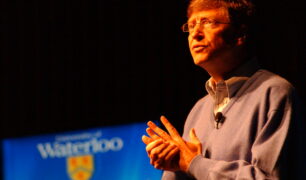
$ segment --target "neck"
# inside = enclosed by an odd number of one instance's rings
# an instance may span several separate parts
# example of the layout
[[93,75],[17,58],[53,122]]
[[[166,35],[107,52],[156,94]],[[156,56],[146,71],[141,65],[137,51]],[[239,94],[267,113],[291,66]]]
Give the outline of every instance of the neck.
[[224,80],[228,78],[229,73],[230,73],[238,67],[244,62],[246,61],[247,57],[244,53],[238,53],[235,57],[235,55],[220,57],[217,60],[217,58],[209,62],[209,64],[205,65],[203,68],[209,73],[212,78],[216,83],[222,80]]

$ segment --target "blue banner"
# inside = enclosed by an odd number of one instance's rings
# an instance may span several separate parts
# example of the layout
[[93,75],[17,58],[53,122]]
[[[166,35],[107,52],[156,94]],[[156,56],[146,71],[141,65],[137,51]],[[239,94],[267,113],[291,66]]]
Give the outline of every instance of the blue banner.
[[154,169],[150,164],[145,149],[145,145],[141,142],[141,136],[145,133],[146,125],[144,124],[135,124],[93,129],[59,134],[30,137],[25,138],[7,139],[2,142],[3,152],[3,164],[4,180],[157,180],[161,178],[161,171]]

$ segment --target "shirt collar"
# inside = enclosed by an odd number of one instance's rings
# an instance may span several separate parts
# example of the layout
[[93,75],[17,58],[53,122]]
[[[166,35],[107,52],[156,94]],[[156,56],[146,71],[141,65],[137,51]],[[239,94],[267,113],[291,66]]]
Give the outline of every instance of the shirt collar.
[[216,84],[211,78],[206,82],[205,86],[208,93],[214,98],[215,98],[216,92],[219,91],[223,91],[223,94],[227,94],[229,98],[233,97],[235,94],[242,86],[259,68],[258,62],[256,58],[252,58],[241,65],[230,73],[227,77],[225,81],[220,81]]

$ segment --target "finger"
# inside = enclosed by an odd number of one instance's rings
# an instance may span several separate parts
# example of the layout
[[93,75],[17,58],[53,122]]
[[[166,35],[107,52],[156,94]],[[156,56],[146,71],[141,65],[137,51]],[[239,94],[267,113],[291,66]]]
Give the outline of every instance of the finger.
[[153,166],[158,169],[165,170],[176,169],[176,163],[171,161],[174,161],[172,160],[179,152],[179,148],[174,144],[170,144],[172,145],[169,145],[160,153],[158,159],[152,163],[154,164]]
[[192,128],[189,133],[190,138],[193,143],[201,143],[197,136],[196,135],[195,130],[196,129]]
[[167,155],[166,158],[162,159],[162,161],[156,161],[154,162],[154,166],[156,169],[167,170],[171,170],[171,171],[178,168],[177,162],[172,162],[174,157],[176,157],[177,156],[179,152],[179,148],[178,147],[174,145],[170,150]]
[[157,154],[157,155],[161,153],[169,144],[168,142],[165,142],[161,144],[157,147],[155,147],[152,151],[151,149],[151,154]]
[[172,145],[168,145],[163,151],[164,152],[161,152],[158,156],[158,158],[163,159],[174,149],[177,147],[175,144],[170,144]]
[[169,133],[172,137],[178,137],[176,136],[180,137],[180,135],[174,126],[169,122],[165,116],[161,116],[161,121]]
[[143,143],[147,145],[152,142],[153,142],[153,139],[148,137],[144,135],[143,134],[142,139]]
[[155,148],[151,150],[150,158],[154,161],[156,161],[158,159],[162,159],[158,157],[160,157],[159,154],[164,151],[169,144],[170,143],[164,142],[166,143],[161,144],[157,147],[155,147]]
[[156,124],[151,121],[150,120],[147,124],[158,136],[165,140],[171,141],[172,140],[170,135],[157,126]]
[[164,159],[167,163],[168,162],[172,160],[174,156],[176,156],[179,151],[179,148],[176,146],[172,146],[172,147],[168,153],[166,155]]
[[166,165],[165,166],[170,168],[170,170],[175,170],[173,171],[179,170],[179,155],[180,151],[178,147],[176,147],[170,151],[166,157],[165,156],[164,162],[166,162]]
[[148,154],[149,155],[152,149],[156,148],[158,146],[163,143],[163,140],[161,139],[157,140],[155,140],[150,143],[146,146],[146,150]]
[[185,147],[186,147],[185,141],[184,140],[180,135],[174,126],[169,122],[165,116],[161,116],[161,121],[169,133],[173,140],[175,140],[180,146]]
[[162,150],[158,150],[160,151],[156,154],[155,154],[154,158],[150,158],[152,159],[152,163],[154,164],[152,164],[156,169],[160,169],[163,170],[165,164],[169,163],[167,161],[166,163],[163,157],[164,156],[159,154],[164,154],[164,151],[168,149],[169,149],[169,142],[167,145],[162,147]]
[[156,158],[157,159],[153,160],[153,165],[159,164],[160,165],[164,163],[164,159],[160,159]]
[[202,147],[201,143],[199,139],[196,135],[195,130],[193,127],[190,131],[189,135],[192,143],[194,143],[197,147],[200,152],[201,152],[202,148]]
[[155,140],[161,138],[159,136],[155,134],[153,130],[149,128],[147,128],[146,131],[149,136],[153,139]]
[[158,169],[163,170],[162,165],[162,163],[158,162],[157,161],[154,165],[154,168]]

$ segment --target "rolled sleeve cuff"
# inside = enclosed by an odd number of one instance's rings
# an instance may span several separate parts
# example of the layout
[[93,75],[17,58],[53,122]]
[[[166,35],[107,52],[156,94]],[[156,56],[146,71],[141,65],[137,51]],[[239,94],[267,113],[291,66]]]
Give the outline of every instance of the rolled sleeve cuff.
[[198,155],[192,160],[189,166],[188,173],[197,179],[201,180],[206,179],[207,179],[209,174],[209,170],[216,164],[216,161],[209,159],[205,158],[201,155]]

